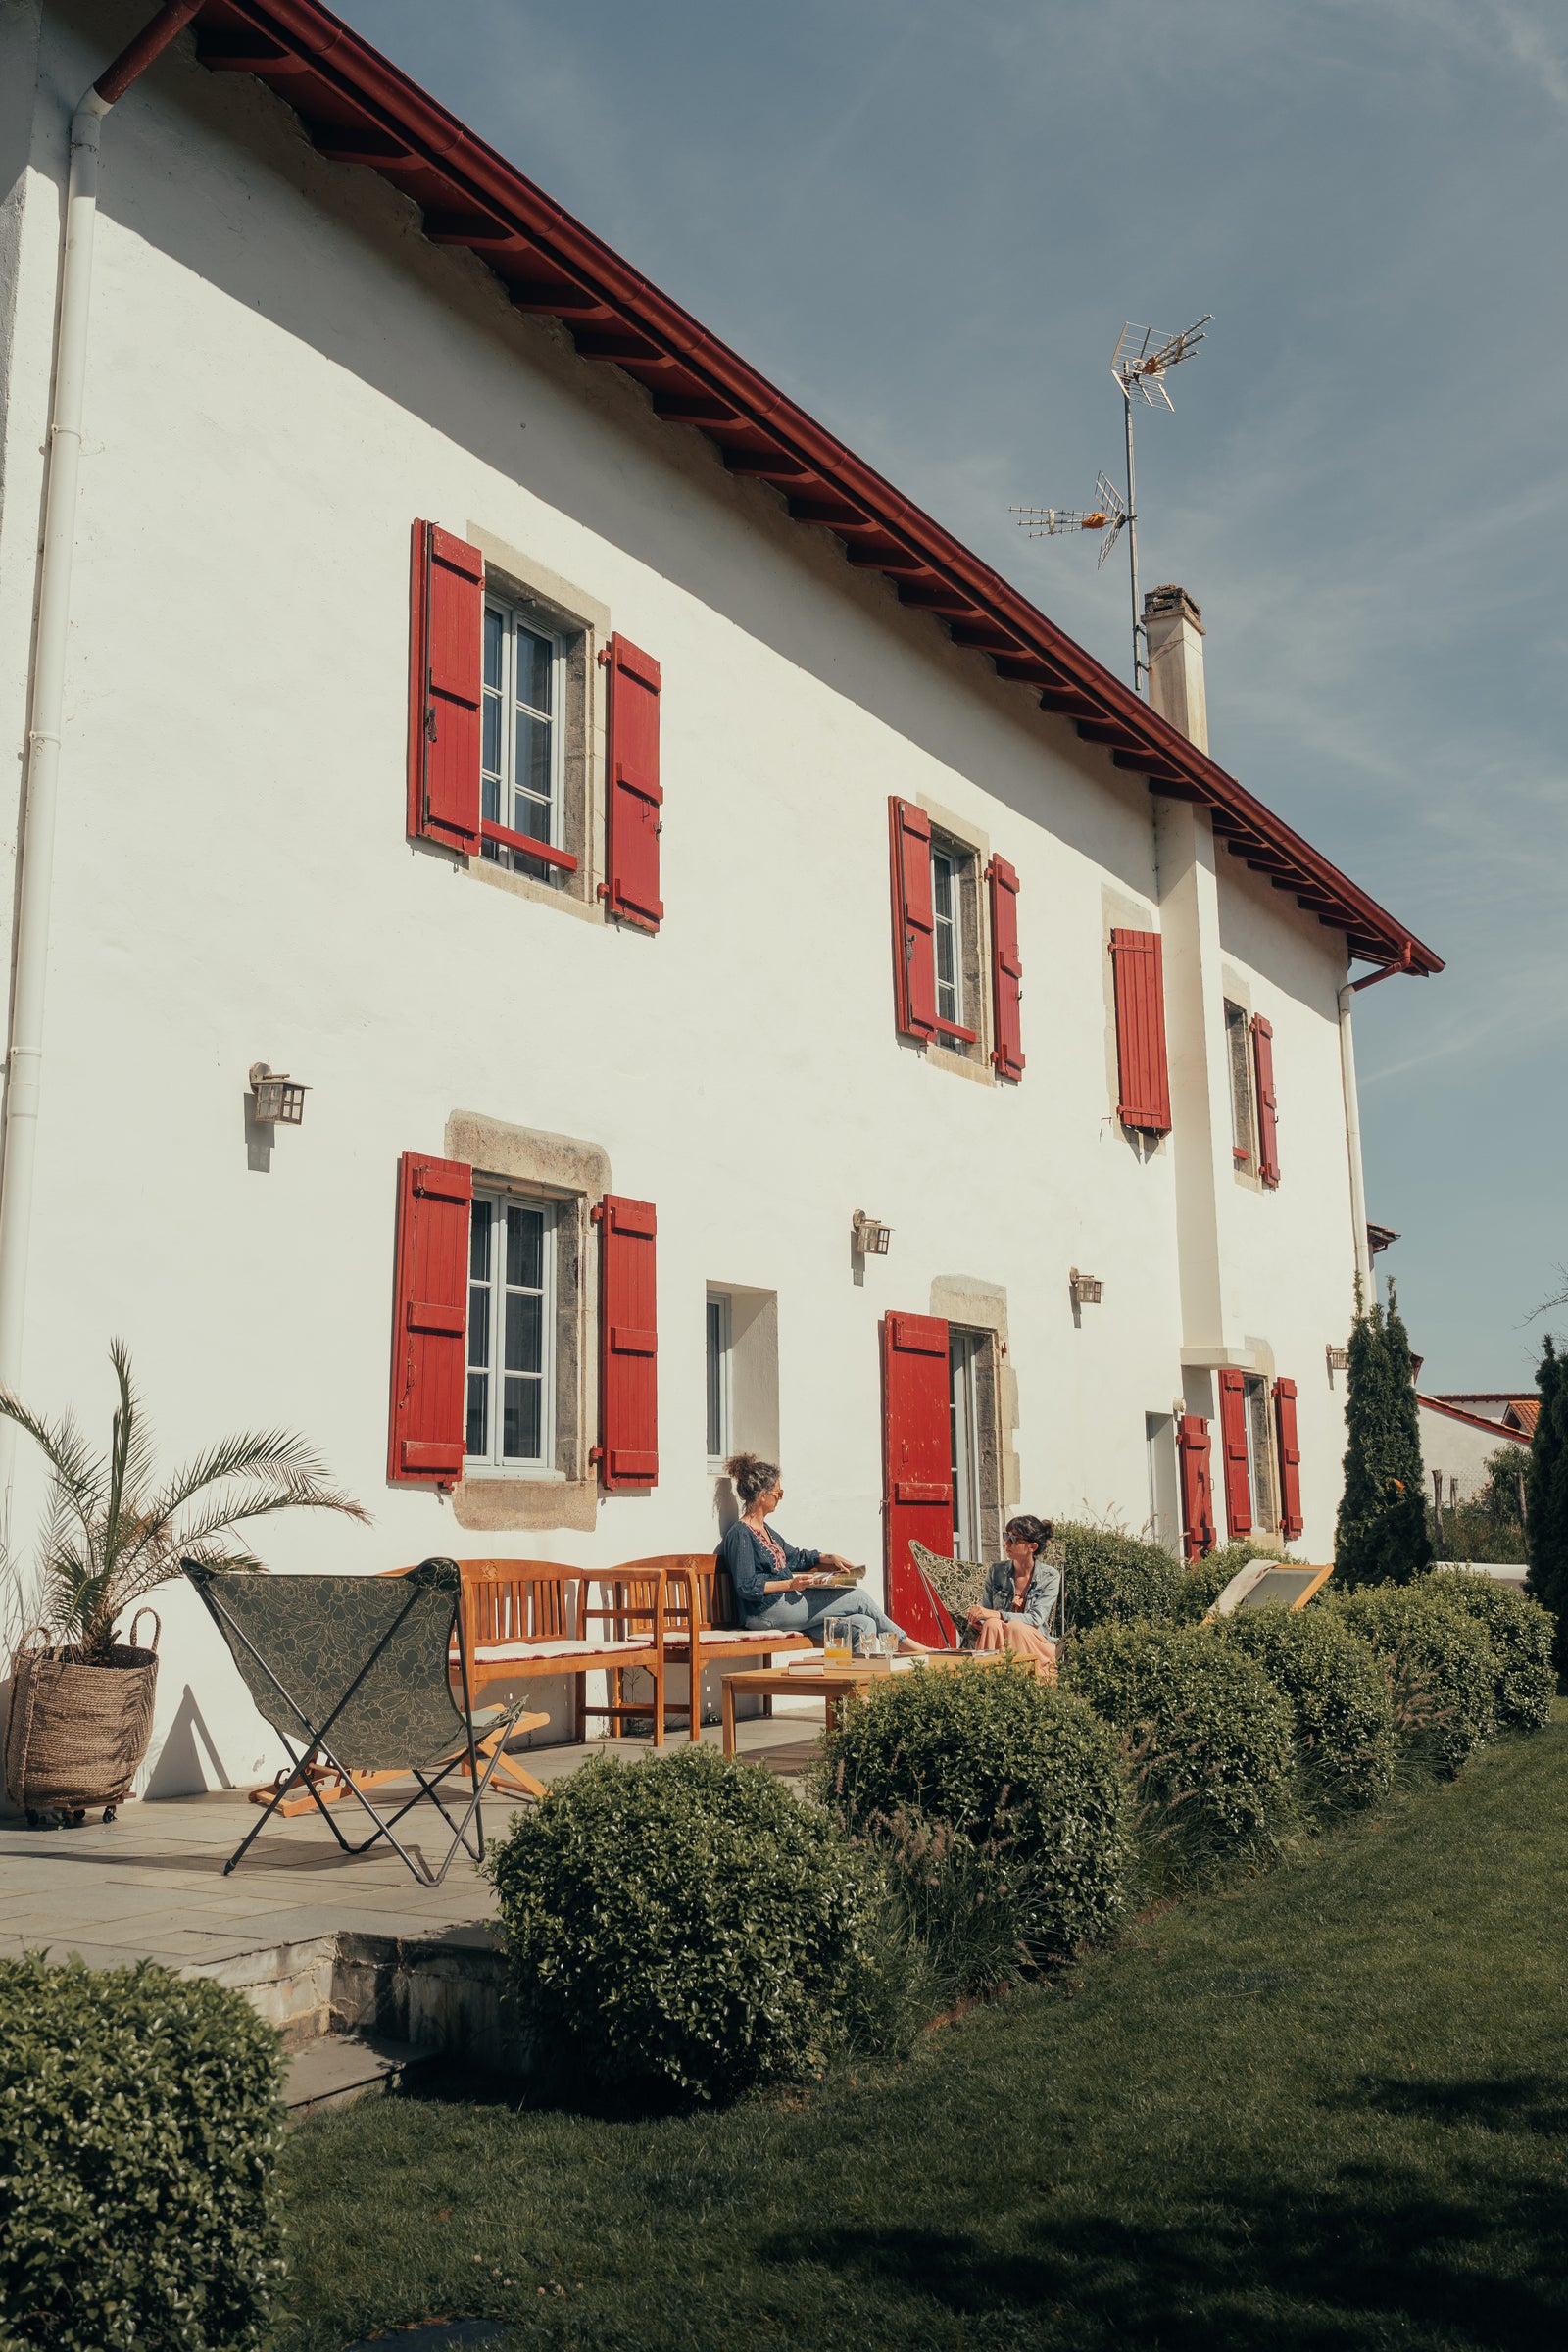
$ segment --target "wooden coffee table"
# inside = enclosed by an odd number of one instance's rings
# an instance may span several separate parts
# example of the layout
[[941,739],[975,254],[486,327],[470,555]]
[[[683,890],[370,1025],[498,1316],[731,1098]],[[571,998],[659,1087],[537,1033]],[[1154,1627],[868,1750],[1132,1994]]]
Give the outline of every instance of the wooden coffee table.
[[[865,1690],[873,1684],[897,1674],[999,1667],[1017,1653],[1000,1650],[984,1652],[932,1652],[915,1659],[909,1666],[895,1668],[871,1665],[754,1668],[723,1675],[721,1683],[722,1749],[726,1758],[736,1755],[736,1698],[740,1695],[775,1696],[788,1691],[824,1697],[827,1729],[833,1729],[847,1693]],[[1033,1673],[1035,1661],[1026,1657],[1022,1661]]]

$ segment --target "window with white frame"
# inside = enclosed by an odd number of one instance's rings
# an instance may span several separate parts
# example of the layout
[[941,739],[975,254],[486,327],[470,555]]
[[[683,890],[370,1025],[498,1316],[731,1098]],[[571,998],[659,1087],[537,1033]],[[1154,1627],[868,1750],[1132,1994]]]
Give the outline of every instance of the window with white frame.
[[974,1561],[981,1555],[981,1386],[982,1352],[988,1343],[983,1333],[950,1327],[950,1392],[954,1530],[954,1557]]
[[1255,1108],[1253,1087],[1253,1067],[1249,1015],[1244,1007],[1227,1000],[1224,1006],[1231,1085],[1233,1131],[1233,1163],[1238,1170],[1255,1171],[1257,1166]]
[[938,1041],[951,1050],[964,1052],[976,1043],[974,971],[978,941],[973,854],[956,844],[933,835],[931,865]]
[[[485,605],[484,637],[481,816],[514,834],[558,849],[562,847],[564,758],[565,643],[518,607],[491,597]],[[482,857],[538,879],[556,879],[561,868],[518,848],[487,839],[482,845]]]
[[466,1452],[470,1468],[548,1471],[555,1465],[555,1207],[549,1202],[475,1193],[471,1206],[467,1328]]
[[706,1453],[710,1468],[720,1468],[731,1453],[731,1300],[727,1294],[710,1291],[706,1302]]
[[1258,1532],[1273,1532],[1279,1524],[1268,1381],[1262,1377],[1248,1376],[1245,1381],[1246,1427],[1253,1525]]

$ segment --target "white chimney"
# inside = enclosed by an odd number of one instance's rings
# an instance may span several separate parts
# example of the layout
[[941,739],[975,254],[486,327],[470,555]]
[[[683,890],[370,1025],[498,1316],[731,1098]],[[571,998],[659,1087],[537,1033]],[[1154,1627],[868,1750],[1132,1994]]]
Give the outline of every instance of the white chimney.
[[1183,587],[1164,584],[1143,598],[1150,672],[1150,697],[1152,708],[1206,755],[1208,744],[1202,639],[1204,634],[1200,608]]

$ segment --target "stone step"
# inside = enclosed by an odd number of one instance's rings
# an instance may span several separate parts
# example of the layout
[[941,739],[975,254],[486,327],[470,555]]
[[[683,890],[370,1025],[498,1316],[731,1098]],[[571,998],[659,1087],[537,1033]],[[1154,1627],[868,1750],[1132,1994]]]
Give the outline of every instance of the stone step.
[[411,2074],[430,2064],[441,2054],[434,2048],[374,2035],[322,2034],[289,2056],[285,2071],[284,2102],[292,2122],[363,2099],[398,2088]]

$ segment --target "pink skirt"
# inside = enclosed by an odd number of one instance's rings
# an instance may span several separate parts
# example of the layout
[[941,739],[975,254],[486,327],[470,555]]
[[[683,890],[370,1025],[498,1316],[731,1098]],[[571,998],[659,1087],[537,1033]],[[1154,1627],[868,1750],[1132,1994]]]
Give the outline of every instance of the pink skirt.
[[1031,1623],[1021,1619],[1002,1619],[990,1614],[985,1618],[977,1634],[976,1648],[981,1651],[997,1651],[1004,1648],[1036,1659],[1044,1680],[1055,1681],[1058,1645]]

